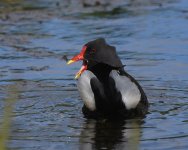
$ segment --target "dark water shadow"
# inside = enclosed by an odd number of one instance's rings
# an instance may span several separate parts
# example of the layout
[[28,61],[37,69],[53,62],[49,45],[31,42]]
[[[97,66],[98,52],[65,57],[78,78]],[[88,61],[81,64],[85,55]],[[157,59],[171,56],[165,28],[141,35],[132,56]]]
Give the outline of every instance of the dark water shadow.
[[141,126],[143,122],[142,120],[135,119],[133,120],[121,121],[117,120],[113,121],[103,120],[99,121],[93,120],[86,120],[83,126],[83,129],[80,134],[79,145],[80,143],[79,149],[82,150],[86,150],[97,149],[95,150],[102,149],[106,149],[110,150],[115,149],[121,150],[122,149],[127,150],[125,149],[130,150],[138,149],[140,143],[139,143],[141,136]]

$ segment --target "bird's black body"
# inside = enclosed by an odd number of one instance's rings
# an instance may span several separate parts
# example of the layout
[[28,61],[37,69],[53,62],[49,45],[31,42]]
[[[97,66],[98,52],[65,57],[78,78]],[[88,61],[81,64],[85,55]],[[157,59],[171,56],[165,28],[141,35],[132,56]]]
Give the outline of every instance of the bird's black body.
[[121,94],[115,86],[115,82],[113,78],[109,77],[110,72],[114,69],[107,65],[101,64],[99,64],[90,70],[96,75],[97,79],[93,77],[90,81],[91,87],[94,94],[95,102],[96,106],[96,110],[92,111],[91,111],[84,105],[82,109],[83,113],[84,113],[85,117],[90,118],[127,118],[125,119],[136,117],[144,117],[148,110],[148,103],[147,98],[143,90],[139,84],[132,76],[125,72],[123,68],[121,68],[117,70],[120,76],[124,76],[128,77],[131,81],[135,83],[139,90],[141,94],[141,98],[139,102],[136,107],[136,108],[128,110],[125,105],[122,101],[122,96]]
[[120,60],[116,52],[115,47],[108,45],[103,38],[102,38],[86,43],[85,45],[87,48],[84,54],[83,64],[87,65],[87,71],[86,69],[78,80],[78,88],[80,95],[84,102],[84,105],[82,110],[85,117],[92,118],[123,118],[144,117],[148,110],[148,101],[146,96],[142,88],[136,80],[124,70],[123,65]]

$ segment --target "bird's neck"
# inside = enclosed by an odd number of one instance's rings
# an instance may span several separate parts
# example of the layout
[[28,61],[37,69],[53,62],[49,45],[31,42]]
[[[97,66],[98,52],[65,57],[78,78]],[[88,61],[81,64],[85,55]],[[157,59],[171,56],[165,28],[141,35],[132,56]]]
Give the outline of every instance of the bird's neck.
[[95,75],[99,80],[100,82],[101,80],[101,83],[107,82],[105,81],[108,80],[109,75],[112,69],[113,71],[114,68],[108,65],[102,63],[98,63],[100,64],[97,64],[94,66],[88,69],[89,70],[95,74]]

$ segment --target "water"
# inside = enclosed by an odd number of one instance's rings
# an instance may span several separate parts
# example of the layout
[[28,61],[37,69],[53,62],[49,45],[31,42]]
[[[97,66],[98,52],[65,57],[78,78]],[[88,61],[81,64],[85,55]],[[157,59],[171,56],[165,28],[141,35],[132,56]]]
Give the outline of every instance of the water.
[[[38,1],[38,5],[31,3],[29,9],[24,4],[11,7],[2,4],[0,19],[0,94],[0,120],[2,120],[3,110],[5,99],[8,95],[9,85],[17,85],[19,96],[13,112],[10,138],[8,144],[8,148],[12,150],[38,150],[87,149],[142,149],[146,150],[155,149],[187,149],[188,131],[187,125],[188,117],[188,39],[188,2],[185,0],[179,0],[159,5],[136,6],[130,6],[129,10],[123,10],[119,13],[88,13],[84,14],[76,13],[72,15],[64,15],[61,11],[55,10],[55,5]],[[124,68],[139,81],[146,93],[150,102],[150,112],[145,119],[134,119],[117,122],[112,122],[104,120],[98,121],[85,119],[81,113],[82,103],[77,90],[74,75],[80,67],[81,63],[79,63],[68,66],[61,56],[67,55],[70,58],[81,50],[83,44],[98,37],[104,37],[111,44],[116,46],[119,55],[125,65],[128,65]]]

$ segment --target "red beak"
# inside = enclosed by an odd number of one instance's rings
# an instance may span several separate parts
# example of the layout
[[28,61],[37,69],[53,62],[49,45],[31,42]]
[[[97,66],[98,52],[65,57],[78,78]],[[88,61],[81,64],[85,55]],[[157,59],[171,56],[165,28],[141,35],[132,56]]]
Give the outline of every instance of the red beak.
[[[85,45],[82,49],[82,51],[80,52],[81,53],[75,56],[66,63],[69,64],[70,64],[80,60],[83,60],[84,59],[84,55],[87,48]],[[87,69],[87,65],[85,64],[83,64],[81,68],[76,74],[75,79],[79,78],[82,73]]]

